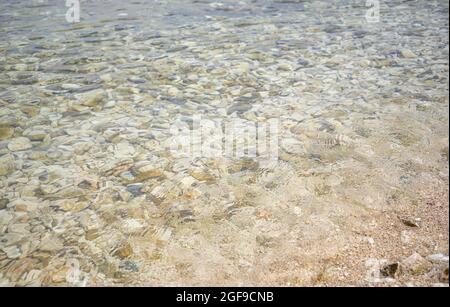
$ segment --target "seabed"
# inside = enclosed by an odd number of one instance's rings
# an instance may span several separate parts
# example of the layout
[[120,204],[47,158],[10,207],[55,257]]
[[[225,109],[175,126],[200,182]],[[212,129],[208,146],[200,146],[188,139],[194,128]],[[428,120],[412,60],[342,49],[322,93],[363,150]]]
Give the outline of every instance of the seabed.
[[[61,0],[24,1],[0,0],[0,286],[448,286],[449,222],[449,78],[449,5],[447,1],[380,1],[379,14],[370,15],[364,1],[276,1],[180,1],[81,1],[79,23]],[[238,129],[231,143],[226,143],[226,126],[237,122],[251,129],[247,134]],[[207,129],[196,128],[196,118],[207,124]],[[211,140],[207,148],[215,150],[204,152],[202,142]]]

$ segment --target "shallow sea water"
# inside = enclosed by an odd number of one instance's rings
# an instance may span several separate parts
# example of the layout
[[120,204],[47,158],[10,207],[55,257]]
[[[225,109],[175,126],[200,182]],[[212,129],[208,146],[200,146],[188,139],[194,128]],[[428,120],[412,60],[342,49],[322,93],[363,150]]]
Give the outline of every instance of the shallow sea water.
[[[310,285],[317,282],[323,262],[343,254],[350,241],[377,225],[370,215],[395,209],[396,203],[417,201],[417,189],[442,185],[448,183],[448,1],[381,1],[380,22],[367,22],[365,1],[177,1],[81,1],[81,22],[73,24],[66,22],[64,1],[0,1],[0,285]],[[278,155],[275,163],[264,165],[255,158],[179,157],[167,148],[173,123],[180,122],[191,128],[194,116],[217,121],[220,126],[236,119],[261,124],[277,120]],[[346,273],[335,271],[332,280]]]

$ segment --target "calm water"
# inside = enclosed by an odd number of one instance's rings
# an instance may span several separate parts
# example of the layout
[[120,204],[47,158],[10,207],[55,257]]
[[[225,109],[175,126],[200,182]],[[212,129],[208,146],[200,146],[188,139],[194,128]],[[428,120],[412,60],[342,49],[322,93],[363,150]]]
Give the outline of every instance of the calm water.
[[[379,22],[367,22],[365,1],[145,1],[81,1],[79,23],[67,23],[65,1],[0,1],[0,285],[311,285],[321,271],[315,264],[340,256],[363,233],[378,230],[372,218],[381,212],[395,212],[397,204],[418,202],[418,190],[446,185],[448,178],[448,1],[381,1]],[[173,123],[184,123],[184,137],[191,137],[194,116],[217,121],[216,132],[235,119],[260,126],[276,119],[278,148],[275,163],[264,165],[255,157],[203,157],[179,156],[167,147]]]

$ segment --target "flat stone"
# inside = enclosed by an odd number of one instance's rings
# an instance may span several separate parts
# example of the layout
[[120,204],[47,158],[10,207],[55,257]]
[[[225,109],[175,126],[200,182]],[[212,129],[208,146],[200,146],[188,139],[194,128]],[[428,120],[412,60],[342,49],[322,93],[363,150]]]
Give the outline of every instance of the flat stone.
[[123,261],[122,261],[119,266],[119,269],[128,271],[133,272],[139,272],[139,267],[135,262],[127,260]]
[[441,282],[446,283],[448,287],[449,279],[449,269],[448,267],[444,269],[441,273],[439,278]]
[[406,226],[414,228],[416,228],[420,226],[418,222],[418,221],[415,220],[410,218],[404,217],[399,217],[400,221]]
[[122,229],[124,233],[129,234],[138,234],[144,230],[144,225],[141,221],[134,219],[127,219],[122,222]]
[[3,140],[8,139],[12,137],[14,133],[14,129],[13,129],[9,127],[0,127],[0,140]]
[[76,97],[80,102],[83,106],[91,107],[95,107],[103,105],[106,102],[107,96],[105,91],[101,89],[97,89],[99,90],[96,90],[80,94],[77,94]]
[[163,176],[164,174],[163,170],[155,168],[151,165],[147,165],[142,167],[137,170],[137,176],[136,180],[139,181],[143,181],[147,179],[158,178]]
[[434,254],[426,257],[427,260],[434,263],[449,263],[449,257],[448,255],[440,254]]
[[36,199],[18,199],[11,201],[8,205],[8,207],[14,209],[14,211],[19,212],[31,212],[37,210],[40,202]]
[[414,58],[418,56],[415,53],[408,49],[404,49],[400,51],[400,55],[401,53],[402,57],[407,58]]
[[29,149],[33,147],[30,140],[28,138],[24,137],[17,137],[19,138],[12,139],[8,144],[8,149],[13,152],[19,151],[23,151]]
[[5,198],[1,198],[3,199],[0,199],[0,210],[6,209],[9,202],[9,200]]
[[250,104],[246,103],[238,103],[228,108],[227,113],[227,115],[230,115],[236,112],[239,114],[245,113],[246,112],[252,109],[252,107]]
[[39,248],[41,251],[48,252],[55,252],[60,250],[64,248],[64,246],[61,240],[56,237],[52,236],[48,236],[42,240],[39,246]]
[[0,157],[0,176],[6,176],[12,173],[15,169],[15,160],[13,156],[8,154]]
[[298,140],[294,138],[283,139],[281,146],[284,151],[289,154],[294,154],[298,155],[301,154],[305,154],[306,150],[304,144]]
[[14,245],[16,245],[21,242],[25,238],[24,235],[16,233],[5,233],[7,234],[3,234],[0,240],[1,245],[7,247]]
[[402,266],[404,270],[414,275],[420,275],[426,273],[431,267],[431,263],[417,253],[415,253],[401,262]]
[[20,257],[22,253],[21,253],[19,248],[16,246],[10,246],[2,249],[6,254],[9,259],[16,259]]
[[26,134],[27,138],[28,138],[32,141],[43,141],[48,134],[47,132],[39,130],[35,130],[31,131]]
[[0,210],[0,226],[6,225],[13,219],[13,215],[11,213],[2,210],[1,212]]
[[133,254],[133,250],[132,246],[128,243],[125,244],[119,248],[118,248],[114,254],[114,256],[116,256],[122,259],[128,258],[129,257]]
[[93,229],[86,231],[86,232],[85,236],[86,240],[91,241],[97,239],[100,235],[99,230],[97,229]]
[[28,234],[29,234],[29,229],[28,231],[29,226],[30,225],[25,223],[22,223],[18,224],[13,224],[8,227],[8,232],[11,233]]
[[207,182],[208,183],[212,183],[216,181],[216,179],[213,175],[206,171],[197,169],[198,170],[192,170],[190,173],[191,176],[199,181]]
[[249,159],[243,159],[235,163],[228,167],[228,172],[231,173],[235,173],[243,171],[255,171],[258,169],[259,165],[260,164],[256,161]]
[[141,184],[132,184],[127,186],[126,190],[131,193],[134,197],[136,197],[140,196],[144,194],[142,191],[143,185]]
[[127,142],[122,142],[116,145],[115,144],[115,148],[114,153],[116,157],[121,158],[129,158],[133,156],[136,152],[135,147],[130,144]]

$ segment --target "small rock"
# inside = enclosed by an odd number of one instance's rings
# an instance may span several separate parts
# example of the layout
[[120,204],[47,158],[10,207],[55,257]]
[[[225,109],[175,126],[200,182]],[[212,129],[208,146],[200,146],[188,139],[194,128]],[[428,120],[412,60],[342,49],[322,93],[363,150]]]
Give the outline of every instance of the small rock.
[[60,199],[62,200],[58,200],[53,203],[52,202],[52,207],[55,207],[61,210],[68,212],[79,212],[85,209],[89,206],[89,203],[84,201],[80,201],[77,199]]
[[11,233],[17,233],[22,234],[24,235],[29,234],[29,224],[24,223],[20,223],[18,224],[13,224],[8,227],[8,232]]
[[306,152],[304,144],[298,140],[294,138],[290,138],[282,140],[281,145],[282,148],[286,153],[291,154],[303,154]]
[[370,244],[372,247],[375,243],[375,240],[371,237],[367,237],[365,238],[369,245]]
[[161,169],[157,169],[155,168],[151,165],[145,165],[147,166],[140,167],[137,171],[137,179],[135,180],[142,181],[149,179],[162,177],[164,174],[164,173]]
[[15,169],[15,160],[13,156],[8,154],[0,157],[0,176],[7,176],[12,173]]
[[116,256],[122,259],[128,258],[129,257],[133,254],[133,250],[130,244],[128,243],[125,244],[119,248],[118,248],[114,254],[114,256]]
[[287,64],[281,64],[278,66],[278,70],[281,71],[292,71],[293,69],[293,67],[291,65]]
[[48,134],[44,131],[38,130],[34,130],[26,133],[27,138],[28,138],[32,141],[43,141],[46,137]]
[[[231,172],[251,171],[256,171],[259,167],[259,162],[251,159],[243,159],[238,162],[231,167]],[[230,167],[228,170],[230,171]]]
[[1,199],[0,200],[0,210],[6,209],[9,202],[9,200],[4,198],[3,198]]
[[77,90],[81,88],[81,86],[77,84],[61,84],[61,88],[65,90],[73,91]]
[[414,275],[420,275],[426,273],[431,267],[431,263],[417,253],[415,253],[411,255],[411,256],[401,262],[402,266],[405,270],[405,271],[410,273]]
[[4,246],[10,246],[19,244],[23,239],[24,241],[24,237],[22,234],[12,233],[5,233],[7,234],[3,234],[1,238],[1,244]]
[[64,248],[64,247],[63,243],[59,239],[55,237],[48,236],[42,240],[40,245],[39,248],[41,251],[48,252],[55,252],[60,250]]
[[39,206],[39,202],[34,199],[17,199],[15,200],[10,202],[8,205],[9,208],[13,208],[15,212],[31,212],[37,210]]
[[132,197],[138,197],[144,194],[142,191],[143,185],[141,184],[131,184],[133,185],[128,185],[126,189],[129,192],[134,196]]
[[69,267],[62,267],[57,271],[52,274],[51,279],[53,283],[62,283],[67,281],[67,277],[69,273]]
[[0,127],[0,140],[4,140],[8,139],[13,136],[15,130],[9,127]]
[[171,87],[168,88],[167,93],[170,96],[175,97],[179,94],[179,90],[176,88],[171,86]]
[[208,183],[212,183],[216,180],[214,176],[206,171],[198,169],[199,170],[194,170],[190,172],[190,174],[191,176],[199,181],[203,181]]
[[259,235],[254,239],[256,239],[256,243],[261,246],[266,247],[273,247],[274,245],[274,243],[273,238],[268,237],[263,235]]
[[85,240],[92,241],[99,237],[100,235],[98,229],[93,229],[86,231],[85,237],[87,239]]
[[105,91],[100,89],[81,94],[76,95],[76,98],[80,101],[82,105],[89,107],[95,107],[103,105],[105,103],[107,96]]
[[227,115],[230,115],[236,112],[239,114],[245,113],[246,112],[252,109],[252,107],[250,104],[246,103],[238,103],[230,107],[227,111]]
[[108,83],[112,81],[112,76],[109,74],[104,74],[100,76],[100,80],[103,82]]
[[439,280],[440,278],[440,282],[447,283],[448,285],[449,281],[449,269],[448,267],[444,269],[441,274]]
[[136,263],[132,261],[127,260],[122,262],[121,262],[119,266],[119,269],[134,272],[139,272],[139,268],[137,264]]
[[405,58],[413,58],[417,57],[416,54],[411,51],[412,50],[406,49],[404,49],[400,51],[401,56]]
[[443,254],[432,254],[434,255],[429,255],[426,259],[431,262],[434,263],[449,263],[449,256],[447,256]]
[[129,183],[135,182],[137,181],[136,178],[132,172],[128,171],[127,171],[120,174],[120,178],[123,179],[124,182]]
[[380,272],[382,277],[387,278],[394,278],[399,274],[400,268],[400,267],[399,263],[395,262],[397,263],[391,263],[386,265],[381,268]]
[[105,261],[98,265],[98,272],[99,272],[105,275],[106,277],[110,278],[114,278],[115,274],[117,271],[117,267],[113,262]]
[[125,141],[118,144],[115,147],[114,153],[116,158],[129,158],[133,156],[136,152],[135,148],[132,145]]
[[180,181],[180,184],[184,187],[191,187],[196,181],[193,177],[189,176],[188,176],[184,178]]
[[79,188],[89,190],[95,191],[98,190],[100,184],[99,183],[97,180],[91,178],[87,178],[83,180],[78,184],[78,186]]
[[144,229],[144,225],[138,220],[134,219],[127,219],[123,221],[122,225],[122,229],[124,233],[129,234],[137,234],[141,233]]
[[8,147],[9,150],[13,152],[26,150],[32,148],[32,145],[29,139],[25,137],[19,137],[14,139],[13,139],[9,142]]
[[18,247],[16,246],[11,246],[3,248],[3,252],[5,252],[8,258],[11,259],[16,259],[20,257],[21,255],[21,253]]
[[0,211],[0,225],[3,226],[8,224],[13,218],[12,214],[11,214],[6,211]]
[[418,222],[415,220],[408,218],[403,217],[399,217],[400,221],[405,225],[409,227],[413,227],[415,228],[420,226]]

